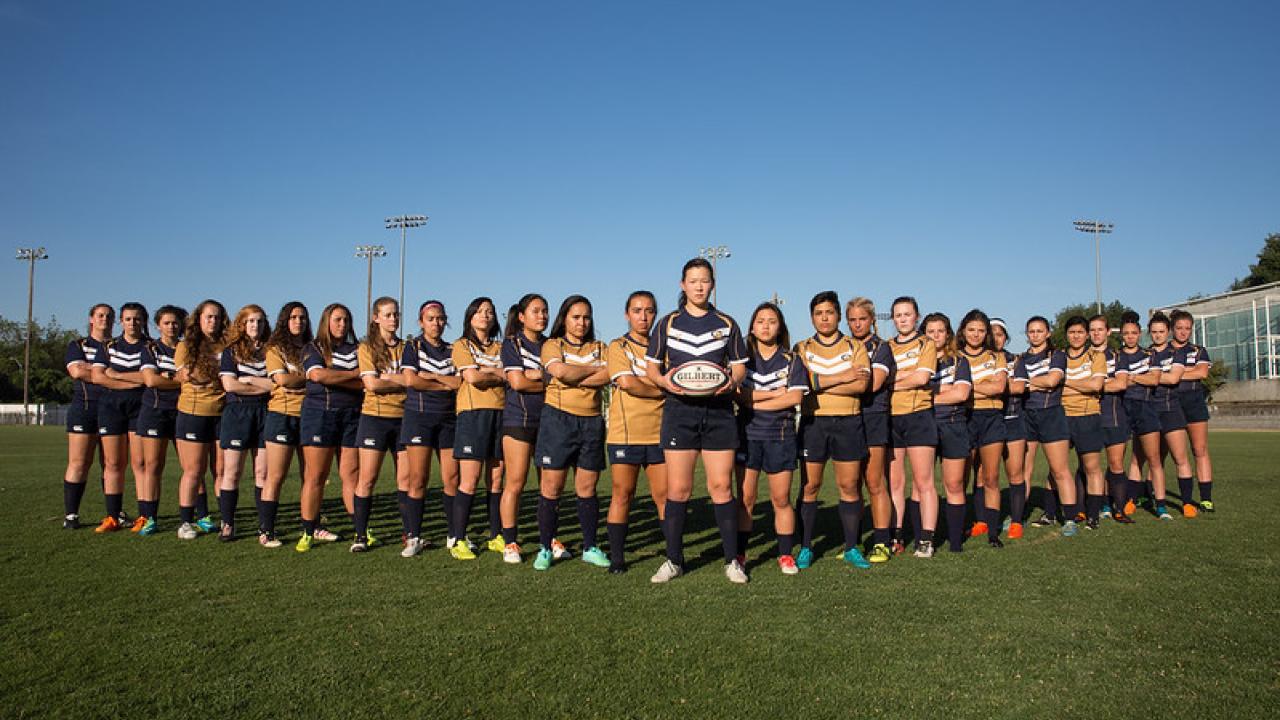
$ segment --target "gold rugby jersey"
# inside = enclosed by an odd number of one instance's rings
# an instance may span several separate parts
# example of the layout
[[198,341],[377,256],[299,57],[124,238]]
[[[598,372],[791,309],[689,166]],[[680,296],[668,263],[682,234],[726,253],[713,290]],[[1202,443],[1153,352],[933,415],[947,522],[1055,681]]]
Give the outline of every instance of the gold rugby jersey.
[[[864,371],[870,376],[870,358],[863,344],[840,333],[830,344],[825,344],[814,336],[795,344],[793,353],[800,358],[808,372],[820,376],[828,376],[844,372],[852,368]],[[811,388],[811,392],[805,395],[801,404],[801,413],[806,416],[839,416],[858,415],[861,410],[861,397],[837,395]]]
[[501,339],[496,339],[485,345],[477,346],[464,337],[454,342],[452,346],[452,359],[456,370],[462,381],[457,393],[456,409],[457,413],[473,410],[503,410],[505,398],[505,386],[501,385],[483,389],[478,388],[466,381],[464,371],[468,369],[490,368],[501,371],[502,365],[500,354],[502,346]]
[[[275,385],[271,391],[268,407],[268,411],[295,417],[300,417],[302,401],[305,395],[305,386],[295,389],[288,389],[281,385]],[[265,359],[268,378],[280,373],[303,375],[302,366],[290,363],[284,358],[283,354],[277,346],[268,346]]]
[[1105,354],[1091,349],[1086,349],[1079,355],[1073,357],[1070,350],[1065,351],[1066,359],[1066,372],[1061,400],[1066,416],[1073,417],[1101,414],[1101,391],[1094,393],[1083,393],[1066,386],[1065,382],[1085,380],[1091,377],[1106,377],[1107,373]]
[[[190,381],[191,372],[188,373],[188,381],[181,383],[177,409],[185,414],[208,417],[220,416],[225,402],[225,394],[220,378],[216,373],[205,385],[197,385]],[[177,346],[174,356],[174,365],[180,370],[192,360],[190,345],[184,340]],[[220,354],[221,348],[217,346],[209,346],[208,351],[216,357]],[[218,364],[215,360],[214,365],[216,369]]]
[[[1007,374],[1008,370],[1003,352],[994,352],[984,349],[975,354],[970,354],[962,349],[962,354],[966,357],[970,366],[972,381],[975,387],[981,381],[991,379],[1001,373]],[[969,403],[970,407],[975,410],[1002,410],[1004,406],[1004,397],[984,398],[977,398],[971,395]]]
[[[405,395],[405,387],[399,387],[395,390],[387,393],[380,393],[365,389],[361,414],[383,418],[403,418]],[[387,348],[390,359],[390,365],[380,371],[375,367],[372,348],[365,342],[360,343],[357,354],[359,371],[361,376],[379,375],[382,371],[400,376],[401,360],[405,344],[402,340]]]
[[[601,415],[601,389],[567,385],[549,373],[545,396],[545,405],[576,416],[594,417]],[[541,350],[541,362],[544,368],[549,368],[552,364],[561,363],[576,367],[599,367],[605,365],[605,345],[598,341],[589,341],[577,346],[562,338],[553,338],[545,341]]]
[[[607,443],[622,445],[654,445],[660,443],[660,432],[664,397],[650,398],[634,396],[618,387],[612,392],[608,415]],[[623,375],[646,377],[646,358],[647,342],[634,340],[629,334],[613,340],[609,345],[606,352],[607,365],[611,380],[615,382]]]
[[[909,339],[901,342],[895,339],[885,341],[893,354],[896,366],[895,378],[908,376],[919,370],[926,370],[931,379],[937,370],[937,351],[935,343],[922,333],[918,332]],[[890,407],[891,415],[904,415],[932,408],[932,391],[928,382],[920,388],[892,392]]]

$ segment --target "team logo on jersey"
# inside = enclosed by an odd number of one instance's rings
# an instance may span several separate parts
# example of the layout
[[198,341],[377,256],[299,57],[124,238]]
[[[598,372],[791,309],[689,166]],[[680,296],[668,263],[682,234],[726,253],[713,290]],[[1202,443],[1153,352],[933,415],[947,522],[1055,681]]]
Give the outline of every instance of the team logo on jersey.
[[712,333],[713,338],[718,340],[724,338],[726,334],[724,330],[717,330]]
[[839,356],[839,360],[844,361],[849,361],[852,357],[852,353],[844,353]]

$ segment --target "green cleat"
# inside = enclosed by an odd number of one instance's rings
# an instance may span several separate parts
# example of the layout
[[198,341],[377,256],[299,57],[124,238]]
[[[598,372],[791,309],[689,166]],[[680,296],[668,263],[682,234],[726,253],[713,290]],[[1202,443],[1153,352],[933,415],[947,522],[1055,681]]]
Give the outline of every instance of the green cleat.
[[552,564],[552,552],[548,549],[542,546],[539,550],[533,563],[534,570],[543,571],[548,570]]
[[380,544],[380,541],[376,539],[372,533],[366,529],[365,537],[367,542],[365,543],[368,548],[371,548]]
[[304,553],[311,550],[313,543],[313,537],[311,534],[303,533],[295,547],[295,550],[300,553]]
[[606,568],[610,566],[610,561],[605,553],[598,547],[593,547],[583,550],[581,557],[583,561],[594,566]]
[[885,544],[881,543],[875,545],[870,552],[869,559],[870,563],[876,564],[889,562],[891,558],[891,554],[888,547]]
[[1206,512],[1211,513],[1215,512],[1214,505],[1212,501],[1201,501],[1199,504],[1202,511]]
[[210,516],[207,515],[195,521],[194,526],[202,533],[208,533],[213,531],[218,528]]

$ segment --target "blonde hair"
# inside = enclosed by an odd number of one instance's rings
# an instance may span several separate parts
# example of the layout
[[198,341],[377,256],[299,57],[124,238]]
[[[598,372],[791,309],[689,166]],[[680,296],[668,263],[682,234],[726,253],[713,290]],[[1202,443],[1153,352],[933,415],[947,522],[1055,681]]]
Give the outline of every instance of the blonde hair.
[[847,316],[848,311],[856,308],[861,309],[867,313],[871,320],[871,335],[878,335],[878,329],[876,323],[876,314],[874,302],[870,299],[862,296],[858,296],[847,301],[845,311]]

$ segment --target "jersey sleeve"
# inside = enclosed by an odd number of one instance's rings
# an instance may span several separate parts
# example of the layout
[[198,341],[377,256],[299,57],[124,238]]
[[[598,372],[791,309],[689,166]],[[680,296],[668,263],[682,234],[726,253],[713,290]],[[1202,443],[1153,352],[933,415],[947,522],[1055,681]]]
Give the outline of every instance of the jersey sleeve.
[[788,370],[787,386],[787,390],[800,390],[806,395],[810,393],[809,376],[806,367],[799,354],[792,354]]
[[190,351],[187,342],[184,341],[179,343],[175,350],[174,357],[174,366],[180,370],[186,367],[190,361]]
[[750,357],[749,352],[738,325],[732,318],[729,318],[729,336],[726,348],[726,355],[730,365],[741,364],[747,363]]
[[1107,377],[1107,365],[1104,353],[1095,352],[1091,354],[1091,375],[1094,377]]
[[229,349],[225,349],[220,352],[219,365],[219,375],[224,376],[232,376],[234,377],[239,375],[233,352]]
[[91,338],[86,342],[95,350],[94,358],[91,364],[97,366],[105,368],[109,366],[109,354],[106,347],[106,344]]
[[467,369],[474,369],[478,367],[478,363],[469,347],[469,343],[465,340],[460,340],[452,345],[452,359],[456,370],[460,373]]
[[1018,356],[1014,361],[1013,367],[1011,373],[1011,379],[1025,382],[1029,381],[1029,375],[1026,366],[1024,356]]
[[1049,372],[1056,371],[1065,376],[1067,364],[1066,354],[1062,351],[1056,350],[1051,353]]
[[1011,370],[1007,364],[1006,359],[1002,353],[996,352],[998,353],[993,353],[993,358],[995,365],[995,373],[1001,373],[1010,374]]
[[268,378],[277,374],[287,372],[287,368],[282,355],[277,347],[273,346],[267,348],[265,356],[265,365]]
[[869,356],[864,345],[856,340],[850,341],[851,351],[851,363],[852,367],[860,372],[867,373],[871,373],[871,365]]
[[140,352],[140,365],[139,370],[158,370],[158,362],[150,344],[145,342]]
[[400,361],[400,367],[401,371],[407,368],[416,371],[420,368],[419,359],[418,342],[412,340],[408,340],[403,343],[403,348]]
[[917,365],[915,371],[923,370],[927,371],[932,378],[937,372],[937,348],[933,341],[926,338],[921,344],[921,349]]
[[65,354],[65,365],[69,368],[73,365],[87,362],[81,343],[77,339],[68,343]]
[[611,381],[616,381],[619,376],[632,374],[632,365],[623,347],[623,341],[619,339],[611,342],[606,349],[605,356],[607,368]]
[[1198,346],[1198,359],[1197,364],[1213,364],[1207,349],[1204,346]]
[[[556,339],[551,339],[543,343],[540,354],[540,361],[544,369],[553,363],[564,363],[564,350],[563,341]],[[519,368],[507,368],[508,370],[513,369],[523,370],[523,366]]]
[[871,358],[871,365],[873,369],[880,369],[887,373],[892,373],[896,365],[892,352],[888,345],[882,342],[876,348]]
[[954,378],[954,382],[958,384],[967,384],[971,386],[973,383],[971,366],[967,357],[961,356],[956,359],[956,366]]
[[508,338],[503,340],[500,352],[500,359],[504,372],[509,371],[524,371],[523,359],[518,345],[519,341],[517,338]]
[[667,350],[667,328],[670,316],[667,316],[657,323],[651,331],[645,355],[646,361],[657,363],[660,368],[665,368],[665,358]]
[[303,365],[304,375],[310,380],[311,370],[325,367],[325,362],[317,346],[309,342],[305,349],[303,357]]
[[371,350],[367,343],[363,342],[359,344],[357,352],[359,372],[362,377],[371,375],[375,376],[379,374],[376,368]]
[[753,356],[746,364],[746,373],[740,385],[743,389],[749,392],[753,392],[756,388],[754,377],[754,373],[756,362]]

